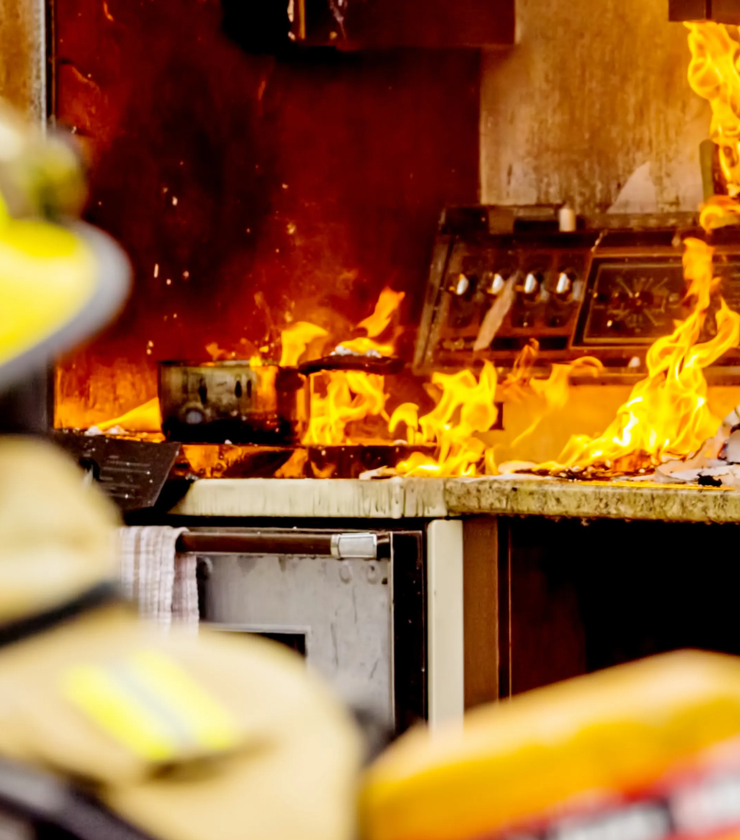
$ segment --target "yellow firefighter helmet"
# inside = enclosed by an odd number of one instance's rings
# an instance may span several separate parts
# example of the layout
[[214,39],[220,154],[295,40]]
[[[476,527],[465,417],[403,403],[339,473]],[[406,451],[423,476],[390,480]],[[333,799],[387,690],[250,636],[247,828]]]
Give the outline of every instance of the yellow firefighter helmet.
[[38,369],[60,352],[80,342],[107,323],[123,302],[129,287],[129,264],[122,250],[104,233],[73,219],[84,201],[84,179],[80,159],[71,145],[59,135],[45,135],[39,128],[26,123],[5,103],[0,101],[0,390],[25,378],[31,370]]
[[[129,263],[124,253],[106,234],[75,219],[84,201],[85,189],[81,158],[64,138],[27,123],[6,103],[0,100],[0,393],[45,367],[56,355],[78,343],[105,325],[123,303],[129,286]],[[4,437],[0,439],[0,621],[8,621],[64,602],[114,574],[114,555],[110,537],[118,516],[103,494],[83,490],[78,469],[63,455],[48,445],[20,438]]]
[[[354,830],[354,788],[361,747],[349,716],[296,656],[263,640],[204,631],[196,638],[175,629],[166,637],[139,621],[129,605],[120,602],[109,582],[116,577],[114,541],[118,519],[112,504],[93,486],[85,486],[74,464],[48,444],[2,435],[0,445],[0,828],[8,795],[8,759],[61,780],[82,780],[96,819],[79,818],[69,833],[81,840],[93,837],[155,837],[161,840],[242,840],[349,840]],[[18,382],[36,367],[104,325],[124,299],[128,281],[128,263],[119,248],[100,231],[60,218],[80,206],[82,178],[78,163],[56,140],[45,141],[0,107],[0,390]],[[39,789],[16,772],[9,790],[25,793]],[[123,835],[112,832],[110,814],[125,821]],[[66,806],[56,805],[53,821],[70,817]]]

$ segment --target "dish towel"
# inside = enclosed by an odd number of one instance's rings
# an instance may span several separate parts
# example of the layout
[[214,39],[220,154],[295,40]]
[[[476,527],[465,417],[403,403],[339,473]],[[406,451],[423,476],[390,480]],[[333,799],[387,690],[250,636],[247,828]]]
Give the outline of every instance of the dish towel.
[[193,554],[176,555],[176,543],[179,536],[186,529],[163,526],[137,526],[119,528],[120,562],[120,578],[126,596],[138,603],[140,615],[168,629],[173,622],[197,630],[199,618],[196,570],[197,557]]

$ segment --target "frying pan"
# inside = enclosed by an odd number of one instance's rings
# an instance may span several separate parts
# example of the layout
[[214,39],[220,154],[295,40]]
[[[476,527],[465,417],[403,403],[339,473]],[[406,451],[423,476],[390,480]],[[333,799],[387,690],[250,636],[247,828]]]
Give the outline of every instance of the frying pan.
[[300,441],[307,429],[310,418],[310,375],[322,371],[360,371],[382,375],[398,374],[404,365],[403,359],[393,357],[378,358],[350,355],[333,355],[292,367],[285,367],[272,363],[253,365],[248,361],[235,360],[195,363],[183,361],[163,361],[158,364],[159,400],[164,432],[168,439],[188,443],[222,443],[226,441],[237,444],[291,445]]

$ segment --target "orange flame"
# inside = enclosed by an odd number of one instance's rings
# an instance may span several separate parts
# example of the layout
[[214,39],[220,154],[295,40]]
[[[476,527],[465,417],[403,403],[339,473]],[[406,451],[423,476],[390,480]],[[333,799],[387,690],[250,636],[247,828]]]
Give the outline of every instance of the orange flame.
[[635,385],[628,400],[617,412],[616,418],[603,434],[595,438],[575,436],[569,442],[558,460],[565,466],[602,465],[625,473],[651,467],[671,458],[683,458],[697,451],[705,440],[715,434],[720,422],[707,405],[707,384],[702,370],[740,342],[740,315],[730,310],[722,300],[716,316],[717,334],[705,343],[698,343],[716,285],[712,270],[713,249],[701,240],[688,238],[685,243],[684,266],[685,276],[691,281],[688,296],[695,300],[694,310],[685,321],[679,324],[671,335],[658,339],[647,353],[648,376]]
[[[385,382],[383,377],[358,371],[345,372],[337,371],[313,376],[312,380],[322,379],[325,385],[325,393],[312,381],[312,416],[309,429],[304,442],[318,444],[341,444],[347,442],[346,432],[348,424],[377,416],[387,423]],[[368,334],[343,343],[344,349],[363,354],[371,351],[376,355],[390,355],[395,347],[392,341],[379,342],[374,340],[386,331],[405,294],[384,287],[372,313],[357,326]],[[329,337],[326,330],[308,321],[299,321],[286,328],[281,335],[282,348],[280,362],[282,366],[296,366],[313,341]],[[99,425],[100,430],[109,430],[119,425],[126,432],[137,433],[161,431],[158,401],[156,398],[120,416]],[[237,358],[237,352],[224,350],[215,340],[206,346],[206,352],[214,360]],[[254,366],[265,364],[262,354],[269,349],[265,347],[251,355],[249,361]],[[247,349],[255,346],[243,338],[242,343]]]
[[327,331],[316,325],[309,322],[299,321],[282,331],[281,339],[282,349],[280,362],[281,366],[293,367],[297,364],[309,344],[316,339],[328,336]]
[[540,400],[540,408],[535,413],[529,426],[512,441],[511,447],[518,446],[535,431],[543,420],[566,405],[570,394],[570,381],[573,374],[597,375],[603,367],[600,361],[594,357],[582,357],[569,364],[553,364],[548,379],[531,378],[525,383],[528,388]]
[[711,137],[720,148],[720,164],[731,197],[737,197],[740,192],[740,41],[737,28],[711,22],[686,23],[689,30],[689,44],[692,55],[688,73],[689,82],[695,93],[709,101],[712,111],[710,131]]
[[[715,433],[721,421],[711,413],[707,402],[708,386],[702,370],[740,342],[740,315],[730,310],[720,297],[716,318],[716,334],[703,344],[699,342],[713,296],[719,285],[712,268],[713,249],[700,239],[687,239],[684,244],[684,275],[690,283],[687,298],[693,300],[694,309],[685,321],[678,324],[671,335],[657,340],[646,353],[647,377],[635,385],[627,402],[618,409],[615,419],[601,436],[593,438],[583,435],[572,437],[559,458],[560,464],[543,464],[543,468],[597,466],[618,472],[630,472],[653,467],[666,460],[691,456]],[[700,220],[705,230],[737,223],[740,207],[734,200],[740,193],[740,39],[737,28],[707,23],[688,23],[691,58],[688,76],[693,90],[710,102],[712,110],[711,136],[720,148],[720,161],[729,196],[715,196],[702,207]]]
[[740,206],[730,196],[715,195],[702,205],[700,216],[700,222],[704,229],[708,231],[721,227],[737,224],[740,213]]
[[432,411],[416,420],[416,405],[405,403],[398,407],[390,419],[389,428],[392,434],[402,422],[406,424],[410,443],[436,443],[436,458],[419,451],[397,466],[399,473],[416,476],[472,476],[477,474],[481,460],[485,460],[485,470],[491,473],[494,469],[492,452],[477,434],[489,431],[495,424],[497,419],[495,400],[497,381],[496,370],[490,362],[485,362],[478,378],[469,369],[453,374],[434,373],[431,383],[441,389],[441,397]]
[[[352,424],[379,417],[392,438],[404,433],[408,444],[427,446],[435,456],[418,451],[398,467],[402,474],[428,476],[466,476],[496,472],[494,450],[485,440],[497,421],[496,392],[515,399],[532,394],[540,401],[529,427],[512,442],[517,446],[536,429],[541,420],[567,403],[571,375],[598,371],[599,362],[586,357],[568,365],[553,365],[548,379],[536,379],[533,374],[538,348],[535,341],[523,349],[511,373],[499,386],[493,365],[486,361],[477,377],[470,369],[453,374],[435,373],[431,379],[439,394],[435,407],[421,417],[418,405],[405,401],[388,417],[386,406],[388,398],[383,377],[359,372],[332,372],[312,376],[312,418],[304,443],[346,444]],[[702,370],[740,342],[740,316],[729,309],[721,297],[716,315],[716,333],[705,342],[700,341],[718,285],[712,270],[713,248],[696,238],[685,241],[684,269],[694,310],[670,335],[656,341],[646,355],[648,374],[634,389],[604,433],[595,437],[573,436],[558,461],[541,467],[599,466],[616,473],[649,468],[671,458],[684,458],[697,451],[721,424],[707,406],[708,386]],[[711,136],[720,148],[720,161],[729,196],[713,196],[702,208],[701,222],[706,230],[738,222],[740,208],[740,112],[740,36],[737,28],[708,22],[687,24],[692,57],[688,75],[693,90],[710,102],[712,111]],[[371,314],[357,325],[365,334],[342,342],[343,348],[355,353],[388,355],[394,351],[394,338],[387,333],[405,294],[384,288]],[[296,365],[313,341],[327,337],[326,330],[303,320],[283,331],[281,365]],[[156,427],[155,400],[102,426],[120,425],[131,431]],[[212,342],[207,349],[213,359],[235,357]],[[248,350],[242,356],[251,355],[252,364],[261,364],[261,357]],[[298,463],[289,469],[303,470]]]
[[381,292],[372,314],[357,325],[357,329],[364,329],[367,335],[348,340],[342,341],[341,346],[345,349],[361,355],[372,353],[387,356],[394,352],[395,343],[392,339],[381,343],[374,340],[386,331],[394,314],[405,297],[405,292],[396,292],[386,286]]
[[374,338],[382,334],[390,323],[391,319],[405,297],[405,292],[396,292],[386,286],[381,292],[372,314],[357,325],[358,329],[364,329],[369,338]]
[[[593,438],[582,435],[572,437],[558,460],[565,466],[602,466],[616,471],[627,472],[653,467],[670,458],[684,458],[696,452],[706,440],[714,435],[721,421],[710,412],[707,401],[708,386],[702,370],[740,342],[740,316],[730,310],[721,298],[716,318],[717,333],[705,343],[699,343],[713,295],[719,284],[712,274],[713,249],[699,239],[687,239],[684,244],[684,274],[690,285],[687,296],[694,301],[693,311],[669,336],[658,339],[646,354],[647,377],[635,385],[627,402],[618,409],[615,419],[601,436]],[[688,23],[691,58],[688,77],[694,91],[710,101],[712,112],[711,137],[720,147],[720,161],[730,196],[716,196],[702,207],[701,221],[706,230],[736,221],[739,210],[733,199],[740,191],[740,44],[737,28],[708,23]]]
[[[385,406],[388,396],[385,390],[385,380],[382,376],[356,371],[349,372],[333,371],[312,377],[311,417],[308,430],[303,442],[308,444],[339,445],[348,442],[347,427],[352,423],[357,423],[372,417],[380,417],[388,421]],[[379,342],[375,340],[386,331],[405,294],[386,287],[381,292],[372,314],[358,324],[358,329],[363,329],[368,334],[341,343],[341,348],[363,355],[369,352],[383,356],[391,355],[394,350],[394,341]],[[322,381],[325,387],[324,392],[319,388]]]
[[485,362],[478,379],[469,369],[453,374],[434,373],[431,382],[442,390],[435,409],[419,419],[417,405],[405,402],[394,411],[388,425],[391,435],[405,424],[407,441],[411,444],[434,444],[435,456],[417,452],[396,468],[402,474],[418,476],[473,476],[479,473],[494,474],[496,470],[494,449],[480,437],[494,428],[498,414],[495,402],[497,391],[510,398],[519,399],[531,393],[539,399],[540,407],[528,428],[518,436],[514,444],[518,444],[531,434],[544,418],[567,402],[570,378],[574,372],[595,373],[601,369],[600,361],[591,357],[584,357],[570,364],[553,365],[548,379],[534,379],[534,366],[539,350],[538,344],[534,339],[523,348],[504,382],[498,385],[495,369],[490,362]]
[[539,342],[535,339],[530,339],[528,343],[524,346],[517,356],[513,364],[510,372],[502,383],[502,387],[506,388],[509,393],[513,394],[530,385],[534,372],[534,368],[540,347]]
[[154,433],[161,432],[161,420],[159,400],[154,398],[124,414],[111,420],[99,423],[97,428],[102,432],[106,432],[118,427],[130,433]]
[[204,347],[212,361],[231,360],[243,359],[248,355],[253,356],[257,353],[254,345],[245,338],[241,338],[238,343],[237,348],[228,351],[223,348],[215,341],[211,342]]
[[[496,471],[494,451],[485,438],[497,423],[496,392],[515,399],[534,394],[539,404],[528,427],[511,445],[520,445],[547,415],[567,404],[571,375],[599,371],[599,361],[586,357],[566,365],[553,365],[547,380],[533,377],[538,345],[532,341],[521,353],[511,373],[499,386],[494,366],[486,361],[478,375],[467,369],[454,374],[434,373],[431,380],[439,395],[433,410],[421,416],[417,405],[408,401],[398,406],[389,418],[386,409],[388,398],[383,377],[359,372],[330,372],[312,376],[311,422],[304,443],[328,445],[348,443],[353,424],[379,417],[392,438],[404,433],[408,444],[424,446],[435,453],[416,452],[397,469],[402,474],[425,476],[469,476]],[[604,433],[593,438],[583,435],[571,437],[558,462],[543,467],[601,466],[613,472],[631,472],[695,453],[720,425],[707,404],[708,387],[702,371],[740,341],[740,315],[731,311],[720,297],[714,336],[701,343],[700,339],[719,284],[712,271],[713,248],[696,238],[685,241],[684,267],[694,311],[668,336],[657,340],[647,353],[648,376],[637,384]],[[711,134],[721,151],[721,166],[730,196],[714,196],[702,207],[701,221],[706,230],[737,222],[740,206],[734,199],[740,195],[740,39],[737,28],[708,23],[688,24],[692,57],[688,76],[693,89],[712,104]],[[394,351],[395,336],[389,337],[390,325],[405,294],[384,288],[371,314],[357,325],[366,334],[341,342],[344,349],[354,353],[388,355]],[[327,330],[302,320],[283,331],[280,365],[295,366],[313,342],[328,337]],[[154,401],[107,424],[141,429],[152,422]],[[214,342],[206,348],[213,359],[233,357]],[[261,355],[252,355],[251,364],[261,364]],[[289,468],[303,470],[303,463]]]
[[334,371],[323,374],[328,380],[325,395],[320,394],[316,389],[312,390],[311,415],[308,432],[303,442],[308,444],[337,445],[347,442],[346,428],[350,423],[362,421],[369,417],[383,416],[386,399],[384,376],[356,371]]

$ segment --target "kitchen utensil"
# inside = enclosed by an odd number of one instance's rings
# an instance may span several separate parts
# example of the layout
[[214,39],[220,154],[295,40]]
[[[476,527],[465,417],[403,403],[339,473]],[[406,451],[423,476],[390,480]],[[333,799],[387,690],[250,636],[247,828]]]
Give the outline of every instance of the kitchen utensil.
[[241,360],[194,363],[183,361],[163,361],[159,363],[159,398],[164,432],[169,439],[189,443],[225,443],[283,445],[299,442],[307,429],[310,416],[310,375],[322,371],[350,370],[383,375],[397,373],[404,367],[403,359],[338,354],[307,362],[296,367],[285,367],[272,363],[255,365]]

